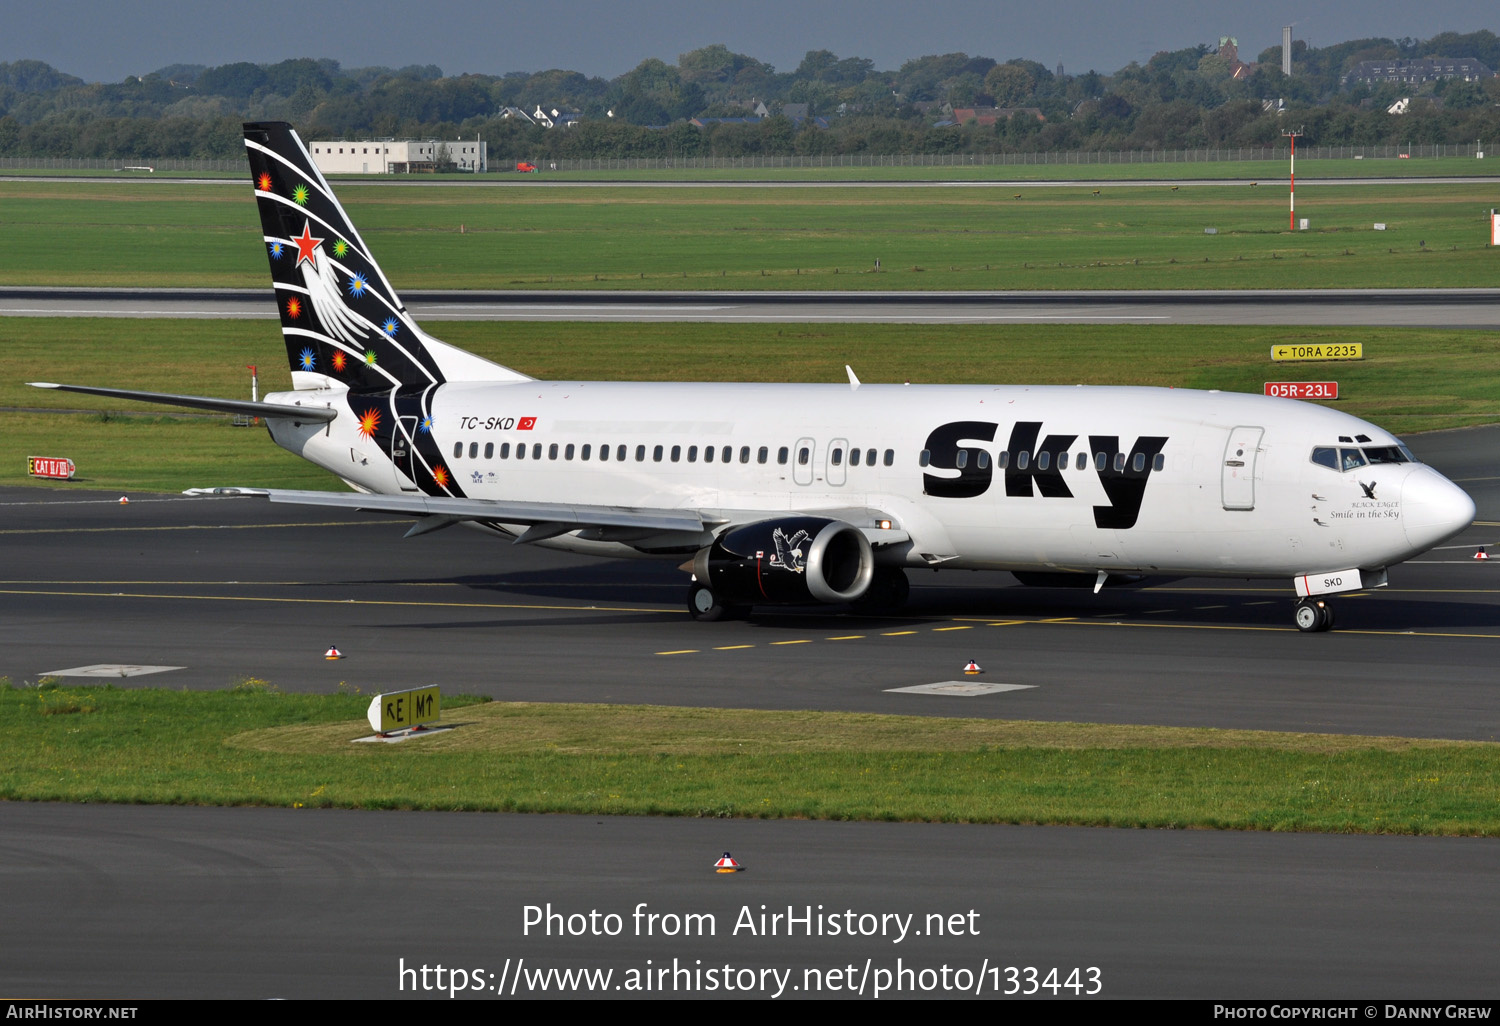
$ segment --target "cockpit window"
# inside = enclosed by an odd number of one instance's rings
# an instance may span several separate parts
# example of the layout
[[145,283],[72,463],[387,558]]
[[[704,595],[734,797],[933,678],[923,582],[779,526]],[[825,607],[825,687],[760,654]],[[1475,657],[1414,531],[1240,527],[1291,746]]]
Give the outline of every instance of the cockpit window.
[[1402,463],[1410,461],[1410,454],[1399,446],[1385,446],[1381,447],[1365,447],[1363,451],[1370,464],[1393,463]]
[[1366,465],[1366,460],[1361,450],[1349,448],[1340,449],[1341,467],[1344,472]]
[[1318,465],[1335,470],[1339,469],[1337,450],[1331,447],[1315,447],[1312,452],[1311,461]]

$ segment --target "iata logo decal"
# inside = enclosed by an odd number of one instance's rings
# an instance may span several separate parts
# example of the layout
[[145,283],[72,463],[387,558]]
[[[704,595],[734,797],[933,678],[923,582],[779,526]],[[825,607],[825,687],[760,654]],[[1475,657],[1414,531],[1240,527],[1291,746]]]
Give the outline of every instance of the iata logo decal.
[[[1119,436],[1090,435],[1089,452],[1108,454],[1104,466],[1093,470],[1111,504],[1093,506],[1096,526],[1103,529],[1128,529],[1135,526],[1155,460],[1167,442],[1169,436],[1141,436],[1127,449],[1121,449]],[[991,442],[1000,426],[992,422],[964,421],[941,425],[929,434],[925,447],[929,454],[929,466],[937,470],[957,471],[957,477],[923,473],[924,490],[927,495],[949,498],[974,498],[988,491],[994,479],[994,459],[988,449],[961,445],[962,441]],[[1010,457],[1004,469],[1006,497],[1073,498],[1073,493],[1053,459],[1071,451],[1078,434],[1049,434],[1038,443],[1042,422],[1015,422],[1006,449]]]
[[810,537],[808,530],[799,530],[789,538],[779,526],[773,533],[773,542],[777,551],[768,561],[768,566],[798,573],[804,572],[806,567],[806,553],[804,548]]

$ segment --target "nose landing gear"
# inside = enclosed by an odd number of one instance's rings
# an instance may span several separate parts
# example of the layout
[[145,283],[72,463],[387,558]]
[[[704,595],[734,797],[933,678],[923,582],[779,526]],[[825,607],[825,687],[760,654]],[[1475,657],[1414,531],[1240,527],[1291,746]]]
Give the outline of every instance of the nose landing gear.
[[1306,598],[1298,602],[1294,612],[1294,622],[1298,630],[1304,632],[1322,632],[1330,630],[1334,624],[1334,614],[1331,606],[1323,599]]

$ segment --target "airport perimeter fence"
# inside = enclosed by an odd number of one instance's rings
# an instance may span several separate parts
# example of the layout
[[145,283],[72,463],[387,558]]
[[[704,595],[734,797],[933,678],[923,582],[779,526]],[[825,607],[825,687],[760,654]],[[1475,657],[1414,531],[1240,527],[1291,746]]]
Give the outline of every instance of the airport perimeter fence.
[[[720,170],[776,168],[826,168],[1008,166],[1041,165],[1109,165],[1239,161],[1287,161],[1290,152],[1286,146],[1265,147],[1217,147],[1193,149],[1006,153],[774,155],[753,155],[733,157],[665,157],[532,160],[545,171]],[[244,159],[150,158],[146,157],[122,159],[15,157],[0,157],[0,170],[81,170],[149,173],[170,172],[243,172]],[[1305,160],[1329,159],[1474,158],[1485,156],[1484,143],[1352,146],[1299,146],[1297,154]],[[492,156],[490,172],[512,171],[514,165],[505,158]]]

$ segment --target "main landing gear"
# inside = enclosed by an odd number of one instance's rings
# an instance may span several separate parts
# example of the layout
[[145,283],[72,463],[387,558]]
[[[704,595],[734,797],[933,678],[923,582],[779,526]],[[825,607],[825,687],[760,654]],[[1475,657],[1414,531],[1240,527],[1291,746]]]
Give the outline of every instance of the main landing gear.
[[749,611],[748,607],[723,603],[709,586],[695,580],[689,585],[687,605],[689,612],[693,619],[705,622],[712,622],[724,619],[740,619],[746,617]]
[[1298,602],[1294,614],[1294,622],[1300,632],[1324,632],[1330,630],[1334,624],[1333,608],[1323,599],[1305,598]]

